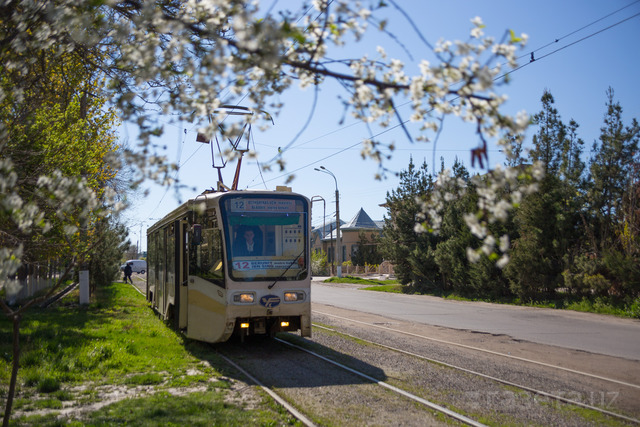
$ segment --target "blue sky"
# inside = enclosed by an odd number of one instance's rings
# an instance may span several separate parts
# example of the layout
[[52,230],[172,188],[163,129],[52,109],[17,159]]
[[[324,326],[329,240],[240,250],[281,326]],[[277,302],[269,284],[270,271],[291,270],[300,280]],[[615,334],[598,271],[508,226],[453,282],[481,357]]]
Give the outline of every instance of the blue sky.
[[[623,109],[625,124],[640,116],[640,86],[638,79],[640,64],[640,0],[579,0],[520,2],[501,0],[419,0],[397,0],[431,44],[442,38],[449,40],[467,40],[473,17],[480,16],[486,25],[485,33],[500,39],[508,28],[529,35],[528,45],[522,50],[521,64],[529,63],[530,52],[535,50],[536,61],[513,73],[509,84],[500,87],[499,92],[509,95],[506,111],[514,114],[522,109],[534,115],[541,108],[540,99],[545,89],[550,90],[556,101],[555,105],[566,124],[573,117],[580,126],[578,134],[585,141],[586,157],[603,123],[607,88],[611,86]],[[335,220],[335,186],[333,178],[313,170],[322,165],[335,174],[340,192],[340,218],[348,222],[362,207],[375,220],[381,220],[387,211],[378,205],[384,203],[387,192],[398,187],[398,179],[390,172],[380,182],[373,179],[379,168],[374,161],[361,159],[359,142],[370,135],[369,130],[347,115],[344,121],[339,87],[331,82],[321,88],[314,115],[308,126],[304,126],[312,109],[314,93],[312,87],[302,91],[296,88],[278,98],[285,106],[268,130],[261,132],[255,126],[253,138],[258,160],[244,158],[239,188],[271,189],[284,184],[291,173],[296,177],[288,186],[308,197],[321,196],[326,200],[327,222]],[[142,237],[141,248],[146,249],[146,228],[183,202],[216,185],[217,173],[212,167],[210,146],[195,142],[196,133],[193,124],[168,124],[159,144],[167,146],[166,155],[181,165],[178,177],[182,183],[197,190],[184,189],[177,198],[175,191],[151,185],[148,197],[140,195],[126,215],[133,244]],[[409,141],[399,126],[377,137],[384,143],[394,142],[397,148],[384,166],[396,173],[406,168],[412,156],[417,166],[426,160],[430,170],[439,169],[441,156],[449,168],[457,156],[471,171],[470,149],[478,145],[478,140],[474,133],[455,118],[448,118],[434,154],[433,144]],[[406,61],[408,75],[414,74],[415,66],[422,59],[435,60],[404,17],[390,6],[388,10],[389,29],[403,44],[404,48],[390,38],[372,32],[363,42],[332,53],[332,57],[357,57],[368,51],[374,57],[376,45],[382,45],[390,56]],[[259,172],[258,162],[263,165],[277,154],[278,148],[292,144],[285,153],[286,171]],[[322,226],[323,204],[314,202],[312,223]],[[491,166],[503,162],[500,153],[490,146],[489,161]],[[235,162],[222,171],[225,183],[230,184],[235,170]],[[120,137],[126,139],[135,135],[123,126]],[[300,4],[293,0],[280,0],[278,7]],[[409,106],[399,108],[404,120],[410,117]],[[536,130],[532,125],[527,133],[528,144]],[[378,128],[372,128],[373,135],[382,131]],[[272,2],[260,1],[268,6]]]

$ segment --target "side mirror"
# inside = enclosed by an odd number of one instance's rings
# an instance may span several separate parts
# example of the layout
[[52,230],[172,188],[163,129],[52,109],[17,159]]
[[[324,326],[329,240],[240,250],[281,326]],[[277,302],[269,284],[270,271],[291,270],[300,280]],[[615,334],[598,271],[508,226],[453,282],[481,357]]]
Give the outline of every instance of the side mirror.
[[200,245],[202,242],[202,229],[200,224],[194,224],[192,227],[192,242],[190,242],[194,245]]

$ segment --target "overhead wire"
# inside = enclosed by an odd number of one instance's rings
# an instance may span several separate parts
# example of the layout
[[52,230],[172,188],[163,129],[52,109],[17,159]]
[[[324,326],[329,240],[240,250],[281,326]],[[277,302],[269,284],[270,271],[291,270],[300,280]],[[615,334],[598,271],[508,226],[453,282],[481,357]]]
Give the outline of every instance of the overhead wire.
[[[494,81],[499,80],[533,63],[550,56],[558,52],[568,48],[574,45],[597,35],[601,33],[617,26],[623,23],[632,19],[640,16],[640,12],[623,19],[617,22],[570,43],[552,51],[540,57],[536,58],[535,59],[535,55],[532,56],[530,61],[519,66],[495,78]],[[635,3],[639,2],[640,0],[637,0]],[[532,54],[536,53],[532,50]]]
[[[181,165],[180,165],[182,153],[184,144],[186,140],[186,136],[188,132],[186,128],[184,128],[184,135],[179,147],[177,168],[174,173],[173,180],[175,181],[177,178]],[[158,209],[162,203],[170,188],[168,185],[163,194],[155,208],[151,212],[148,216],[149,218],[153,217],[153,216]],[[200,147],[188,158],[193,157]]]
[[565,35],[555,39],[553,41],[546,44],[536,49],[517,58],[518,59],[529,56],[531,52],[536,52],[544,49],[550,46],[587,28],[597,23],[602,21],[607,18],[614,15],[619,12],[640,2],[640,0],[637,0],[624,6],[616,10],[577,29],[572,31]]
[[[552,51],[534,60],[521,65],[514,69],[504,73],[494,78],[494,82],[504,78],[508,75],[542,59],[546,58],[556,53],[604,32],[634,18],[640,16],[640,12],[620,20],[615,23],[603,28],[577,40]],[[577,33],[639,2],[640,0],[637,0],[625,6],[571,32],[533,51],[527,53],[518,58],[529,56],[531,52],[536,52],[545,48],[561,40]],[[325,160],[336,156],[361,144],[359,140],[357,143],[339,150],[334,153],[304,165],[286,173],[267,180],[265,182],[270,182],[290,175],[296,172],[319,163]],[[325,137],[360,123],[361,122],[356,122],[342,127],[300,144],[291,148],[297,148],[308,143]],[[403,126],[411,120],[406,120],[396,125],[392,126],[373,136],[373,138]],[[405,105],[410,102],[401,105]]]
[[[306,123],[291,142],[289,142],[285,149],[295,142],[300,135],[301,135],[311,119],[315,110],[315,103],[314,107]],[[296,21],[297,24],[299,22],[313,9],[313,5],[307,8],[300,16]],[[249,92],[245,92],[245,94],[236,102],[236,108],[249,94]],[[277,155],[266,163],[271,163],[281,155],[282,151],[279,149]],[[287,49],[287,51],[294,47],[298,42],[296,39],[293,44]],[[268,10],[267,14],[275,7],[276,1],[272,5]],[[318,18],[323,15],[321,11],[314,19],[315,22]],[[261,168],[259,166],[259,175],[261,178],[263,177]],[[329,0],[327,7],[328,7],[332,4],[334,0]],[[260,84],[260,80],[253,85],[254,86]],[[263,183],[266,188],[266,183],[263,178]],[[305,32],[307,32],[309,28],[305,28]],[[252,182],[256,179],[255,179],[250,182]],[[317,93],[316,98],[317,100]]]
[[[494,80],[499,80],[533,63],[541,60],[588,39],[617,26],[627,21],[640,16],[640,12],[630,16],[568,44],[539,57],[534,60],[521,65],[514,69],[497,76]],[[525,57],[540,51],[558,42],[598,23],[611,16],[637,3],[640,3],[640,0],[635,1],[591,22],[556,39],[517,58],[520,59]],[[263,183],[266,188],[266,183],[288,176],[296,172],[314,165],[352,149],[360,145],[362,141],[358,141],[357,143],[350,145],[335,152],[273,178],[265,180],[260,166],[258,166]],[[359,124],[361,122],[355,122],[346,125],[296,145],[291,146],[300,135],[300,131],[296,136],[296,138],[285,147],[290,148],[297,148],[339,132]],[[388,128],[379,133],[371,136],[374,138],[403,126],[411,120],[406,120]],[[179,160],[179,168],[192,159],[201,147],[198,147],[181,165]],[[301,15],[298,21],[304,17],[311,9],[311,6]],[[166,194],[166,191],[161,200],[153,212],[159,207]],[[399,105],[403,106],[411,102],[409,102]],[[253,143],[255,151],[255,139]],[[182,144],[184,144],[184,138]]]

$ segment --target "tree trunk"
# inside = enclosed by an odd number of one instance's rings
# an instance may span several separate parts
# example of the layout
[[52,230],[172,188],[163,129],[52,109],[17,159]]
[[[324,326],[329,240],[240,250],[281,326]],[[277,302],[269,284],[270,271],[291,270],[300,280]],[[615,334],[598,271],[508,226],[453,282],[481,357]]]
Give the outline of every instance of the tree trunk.
[[12,410],[12,405],[15,393],[19,363],[20,350],[19,345],[19,340],[20,314],[17,313],[12,316],[13,320],[13,357],[12,370],[4,417],[3,423],[3,427],[8,427],[10,415]]

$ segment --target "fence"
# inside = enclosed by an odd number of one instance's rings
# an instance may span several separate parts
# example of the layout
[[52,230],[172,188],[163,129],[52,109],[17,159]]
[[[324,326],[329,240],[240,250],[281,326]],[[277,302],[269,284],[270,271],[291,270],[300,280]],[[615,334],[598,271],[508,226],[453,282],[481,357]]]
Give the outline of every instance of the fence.
[[56,266],[53,264],[42,265],[38,264],[22,265],[15,276],[8,278],[4,281],[5,286],[5,300],[11,305],[27,299],[46,289],[51,287],[58,276]]
[[[373,275],[385,276],[390,277],[394,276],[394,272],[393,265],[388,261],[384,261],[378,265],[374,265],[358,266],[347,264],[343,264],[342,269],[342,274],[345,275],[364,276]],[[336,275],[336,266],[327,265],[331,271],[331,275]]]

